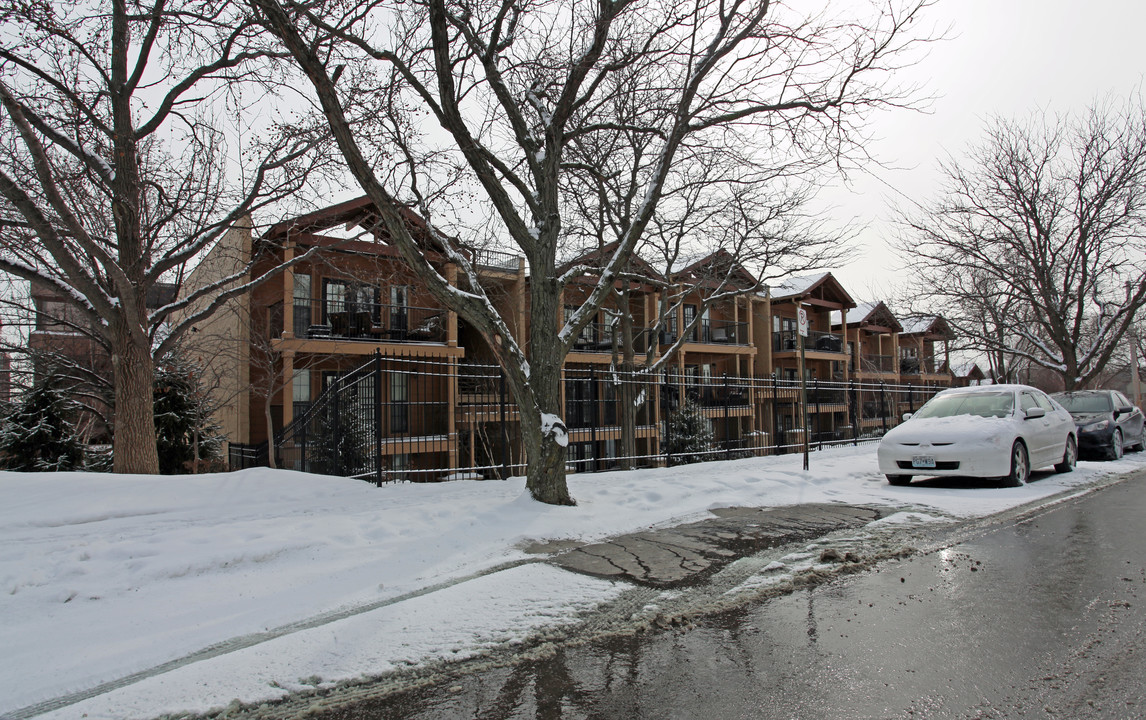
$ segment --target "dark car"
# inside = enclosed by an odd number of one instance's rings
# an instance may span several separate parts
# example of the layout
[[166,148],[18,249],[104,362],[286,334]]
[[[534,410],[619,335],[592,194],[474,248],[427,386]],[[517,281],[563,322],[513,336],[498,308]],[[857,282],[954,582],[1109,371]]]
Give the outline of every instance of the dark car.
[[1123,394],[1112,390],[1088,390],[1071,392],[1057,393],[1051,396],[1069,411],[1078,427],[1078,442],[1080,454],[1095,453],[1104,455],[1107,459],[1116,460],[1122,457],[1124,450],[1139,451],[1143,449],[1146,420],[1141,410],[1133,405]]

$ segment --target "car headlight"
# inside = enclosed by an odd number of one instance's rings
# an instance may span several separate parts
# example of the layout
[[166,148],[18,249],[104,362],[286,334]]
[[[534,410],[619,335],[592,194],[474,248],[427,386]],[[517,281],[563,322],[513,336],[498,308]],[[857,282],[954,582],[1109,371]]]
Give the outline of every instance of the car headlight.
[[1109,420],[1103,420],[1092,423],[1082,426],[1081,430],[1085,432],[1094,432],[1104,430],[1109,426],[1110,422]]

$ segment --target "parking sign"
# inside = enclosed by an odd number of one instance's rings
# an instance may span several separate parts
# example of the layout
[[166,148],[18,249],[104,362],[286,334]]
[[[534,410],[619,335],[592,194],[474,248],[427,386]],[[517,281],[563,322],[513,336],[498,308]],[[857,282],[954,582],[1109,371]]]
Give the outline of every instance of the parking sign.
[[798,308],[798,331],[801,336],[806,337],[809,335],[807,309],[800,307],[802,308]]

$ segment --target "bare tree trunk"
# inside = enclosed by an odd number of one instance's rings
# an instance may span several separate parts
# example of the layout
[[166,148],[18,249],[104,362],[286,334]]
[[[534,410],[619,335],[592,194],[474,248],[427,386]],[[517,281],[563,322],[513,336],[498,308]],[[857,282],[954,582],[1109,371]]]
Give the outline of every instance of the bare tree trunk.
[[551,436],[542,436],[535,447],[530,447],[530,440],[526,440],[526,451],[530,460],[528,464],[527,486],[533,498],[546,504],[571,506],[576,504],[569,493],[565,479],[565,467],[567,455],[567,447],[559,443]]
[[555,286],[532,288],[533,323],[528,388],[514,388],[515,373],[506,374],[521,414],[521,427],[527,462],[527,487],[535,500],[554,505],[576,505],[567,488],[565,477],[568,437],[561,400],[562,361],[563,356],[557,336],[556,320],[559,294]]
[[122,338],[113,344],[114,351],[112,357],[115,393],[113,453],[113,469],[115,473],[158,474],[159,468],[154,417],[153,385],[154,379],[153,360],[149,348],[135,343],[126,331]]
[[271,408],[271,404],[272,394],[268,392],[264,404],[264,414],[267,430],[267,440],[268,468],[277,469],[276,458],[276,447]]

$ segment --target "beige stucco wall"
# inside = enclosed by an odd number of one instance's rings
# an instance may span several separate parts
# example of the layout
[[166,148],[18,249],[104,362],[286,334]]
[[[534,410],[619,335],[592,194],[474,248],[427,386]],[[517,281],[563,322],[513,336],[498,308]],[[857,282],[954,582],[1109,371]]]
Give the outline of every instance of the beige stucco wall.
[[[249,443],[250,379],[250,335],[251,331],[249,294],[245,293],[230,300],[212,316],[195,324],[184,336],[184,346],[190,357],[204,368],[205,382],[211,389],[212,398],[218,409],[213,415],[229,442]],[[251,256],[251,228],[249,220],[230,229],[196,267],[184,284],[183,296],[243,269]],[[190,307],[185,317],[204,307],[210,299],[206,298]],[[241,282],[235,280],[222,289],[233,287]]]

